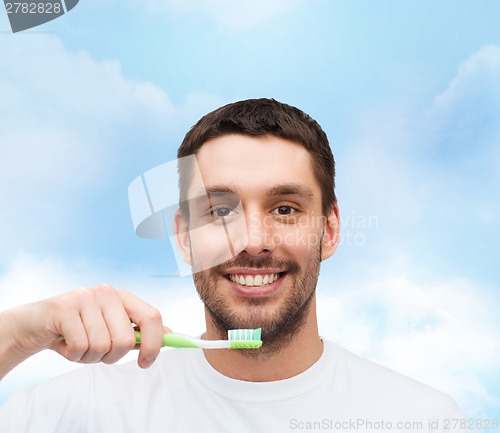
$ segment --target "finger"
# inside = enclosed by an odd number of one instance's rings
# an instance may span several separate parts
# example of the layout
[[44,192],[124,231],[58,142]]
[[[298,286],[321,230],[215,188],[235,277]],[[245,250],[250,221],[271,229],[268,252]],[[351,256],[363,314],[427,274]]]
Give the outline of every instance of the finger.
[[111,349],[102,357],[101,361],[108,364],[116,362],[124,356],[131,350],[135,348],[136,342],[134,331],[129,318],[120,299],[115,296],[108,304],[106,309],[102,312],[107,326],[111,341]]
[[101,308],[97,303],[89,302],[81,306],[81,318],[87,334],[89,345],[87,352],[81,358],[80,362],[85,363],[95,363],[100,361],[111,349],[111,339],[106,322],[105,322]]
[[130,319],[137,324],[141,331],[141,343],[138,363],[140,367],[147,368],[153,364],[161,348],[163,339],[163,327],[161,315],[159,311],[130,293],[126,291],[120,291],[119,293],[126,311]]
[[60,354],[67,359],[74,362],[79,362],[89,348],[89,343],[87,334],[83,323],[79,314],[74,312],[74,313],[61,318],[60,326],[57,327],[61,332],[61,337],[53,342],[50,348]]
[[[174,332],[168,327],[164,325],[163,328],[163,334],[170,333]],[[142,343],[136,343],[134,347],[134,349],[140,350],[141,344]],[[136,331],[140,332],[140,327],[136,326],[134,326],[132,331]],[[163,346],[163,340],[162,342],[162,348]],[[135,339],[135,335],[134,333],[134,337]]]

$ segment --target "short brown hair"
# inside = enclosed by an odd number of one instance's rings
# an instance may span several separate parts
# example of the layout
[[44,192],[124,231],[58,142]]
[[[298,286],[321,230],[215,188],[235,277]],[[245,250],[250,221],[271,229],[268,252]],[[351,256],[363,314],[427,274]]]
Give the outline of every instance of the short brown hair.
[[[289,140],[302,145],[311,154],[314,174],[320,186],[322,194],[322,209],[325,216],[336,202],[335,189],[335,167],[334,158],[326,135],[319,124],[307,114],[295,107],[270,99],[263,98],[240,101],[223,106],[209,113],[203,117],[189,130],[179,148],[177,155],[179,159],[187,156],[196,154],[205,142],[216,137],[233,134],[237,134],[255,137],[269,135]],[[186,197],[182,186],[187,182],[180,182],[180,197]]]

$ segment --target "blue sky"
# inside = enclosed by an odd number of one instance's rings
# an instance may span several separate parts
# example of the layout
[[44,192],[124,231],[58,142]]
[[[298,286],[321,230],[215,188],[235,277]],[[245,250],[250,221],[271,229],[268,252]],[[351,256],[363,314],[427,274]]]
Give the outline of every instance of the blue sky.
[[[185,332],[200,333],[203,329],[202,311],[189,279],[159,278],[176,270],[169,244],[135,237],[126,200],[128,184],[141,173],[173,158],[185,131],[204,113],[225,103],[251,97],[272,97],[302,108],[320,122],[330,138],[337,163],[337,189],[343,221],[343,242],[335,256],[323,266],[319,288],[321,333],[352,350],[450,393],[470,417],[500,417],[500,320],[496,312],[499,306],[500,172],[500,4],[495,1],[385,1],[285,0],[244,2],[225,0],[177,2],[173,0],[82,0],[69,14],[30,31],[10,35],[6,13],[0,13],[0,302],[5,307],[104,281],[132,290],[161,308],[167,325]],[[1,400],[19,386],[73,367],[45,353],[20,367],[1,383]]]

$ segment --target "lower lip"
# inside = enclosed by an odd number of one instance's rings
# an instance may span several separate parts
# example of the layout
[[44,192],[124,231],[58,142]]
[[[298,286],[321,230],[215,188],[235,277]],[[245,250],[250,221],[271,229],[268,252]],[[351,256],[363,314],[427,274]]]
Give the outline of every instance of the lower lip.
[[281,285],[287,274],[283,274],[282,276],[275,281],[273,283],[259,286],[248,286],[239,284],[232,281],[228,278],[225,279],[229,282],[231,288],[238,294],[242,296],[249,297],[259,297],[266,296],[270,295],[276,291]]

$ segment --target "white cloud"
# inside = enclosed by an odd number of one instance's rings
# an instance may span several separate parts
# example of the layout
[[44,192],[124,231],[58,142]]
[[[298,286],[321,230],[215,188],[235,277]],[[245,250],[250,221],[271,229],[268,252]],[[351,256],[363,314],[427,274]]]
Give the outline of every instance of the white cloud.
[[[424,127],[433,133],[434,140],[430,141],[431,145],[439,144],[442,153],[446,155],[453,167],[449,167],[447,174],[454,169],[454,174],[459,170],[468,174],[474,172],[476,178],[496,189],[500,186],[500,114],[500,82],[498,78],[500,74],[500,46],[492,45],[486,45],[464,62],[458,70],[456,75],[442,93],[437,95],[424,120]],[[491,211],[483,204],[481,211],[486,220],[491,218]],[[497,207],[496,212],[497,219],[500,214]]]
[[[255,0],[251,1],[239,0],[195,0],[187,2],[182,2],[174,0],[147,0],[141,3],[141,7],[146,4],[151,13],[170,13],[177,16],[196,15],[200,15],[205,16],[219,24],[232,30],[247,30],[254,27],[271,20],[276,17],[287,14],[301,5],[306,5],[311,6],[311,0],[275,0],[271,1],[263,0]],[[133,5],[138,5],[134,1]]]
[[482,243],[480,248],[484,251],[488,244],[493,245],[499,241],[500,211],[500,202],[496,199],[500,185],[500,80],[500,46],[486,45],[476,52],[460,66],[455,76],[444,91],[436,97],[423,119],[422,128],[426,132],[421,143],[422,153],[429,154],[430,178],[426,181],[428,190],[434,189],[434,195],[438,199],[429,210],[433,209],[444,221],[448,221],[452,224],[461,224],[464,242],[470,245]]
[[[432,109],[436,113],[448,116],[466,107],[478,118],[492,108],[500,108],[500,84],[498,80],[498,75],[500,72],[500,47],[495,45],[486,45],[468,59],[460,66],[456,75],[451,81],[445,91],[436,97]],[[463,125],[458,125],[459,129]]]

